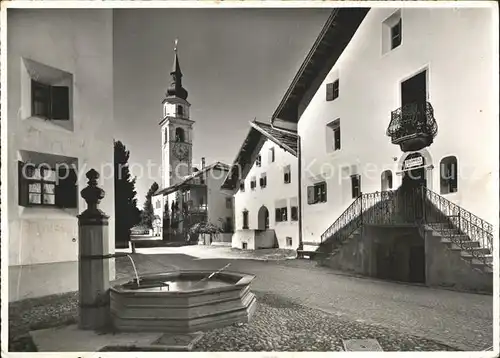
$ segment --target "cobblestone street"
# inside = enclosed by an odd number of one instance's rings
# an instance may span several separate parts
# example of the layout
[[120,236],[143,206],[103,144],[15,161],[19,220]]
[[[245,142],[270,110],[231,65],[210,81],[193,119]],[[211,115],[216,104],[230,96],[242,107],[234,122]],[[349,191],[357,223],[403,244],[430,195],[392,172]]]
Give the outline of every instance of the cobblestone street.
[[[166,270],[182,269],[217,269],[231,261],[230,270],[248,272],[257,276],[252,284],[253,290],[260,293],[277,295],[302,306],[318,309],[350,322],[361,322],[386,328],[406,334],[416,335],[464,350],[483,350],[492,346],[492,296],[466,293],[388,282],[373,279],[352,277],[338,274],[327,269],[315,266],[313,262],[300,260],[261,261],[247,259],[237,259],[237,254],[227,255],[228,251],[193,246],[180,248],[143,249],[137,251],[148,255],[134,255],[139,274],[159,272],[164,265]],[[126,258],[122,258],[117,261],[117,278],[131,277],[132,271],[130,261]],[[163,252],[160,254],[150,254],[153,252]],[[217,258],[219,253],[225,258]]]

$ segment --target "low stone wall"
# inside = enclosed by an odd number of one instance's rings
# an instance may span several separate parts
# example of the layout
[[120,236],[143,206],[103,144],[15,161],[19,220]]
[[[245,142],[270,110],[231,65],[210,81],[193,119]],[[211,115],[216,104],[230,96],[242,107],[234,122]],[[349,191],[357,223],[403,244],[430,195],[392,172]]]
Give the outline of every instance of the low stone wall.
[[[408,282],[421,282],[429,286],[438,286],[470,291],[492,292],[492,275],[480,272],[474,269],[460,257],[460,250],[449,250],[432,231],[426,231],[423,238],[416,227],[375,226],[365,225],[364,227],[356,231],[341,248],[338,253],[323,261],[322,264],[334,269],[378,278]],[[420,250],[425,259],[420,262],[410,259],[415,250]]]

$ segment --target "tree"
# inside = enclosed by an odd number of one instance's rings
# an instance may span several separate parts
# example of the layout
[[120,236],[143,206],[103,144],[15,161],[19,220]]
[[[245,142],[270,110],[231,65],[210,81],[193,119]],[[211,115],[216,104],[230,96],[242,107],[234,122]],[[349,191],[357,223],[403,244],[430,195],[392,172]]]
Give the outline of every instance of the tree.
[[189,237],[189,241],[197,240],[199,235],[201,234],[205,234],[209,235],[211,244],[213,236],[216,236],[223,232],[222,231],[218,226],[212,223],[208,222],[198,222],[191,226],[188,231]]
[[142,225],[150,229],[154,228],[153,227],[154,215],[154,211],[152,201],[152,196],[158,191],[159,187],[159,186],[155,181],[151,186],[146,195],[146,197],[143,208],[141,220],[141,225]]
[[137,206],[136,192],[135,188],[136,178],[132,178],[129,170],[128,163],[130,153],[121,141],[114,141],[114,177],[115,199],[115,246],[118,248],[128,247],[128,243],[130,239],[130,229],[140,222],[140,212]]

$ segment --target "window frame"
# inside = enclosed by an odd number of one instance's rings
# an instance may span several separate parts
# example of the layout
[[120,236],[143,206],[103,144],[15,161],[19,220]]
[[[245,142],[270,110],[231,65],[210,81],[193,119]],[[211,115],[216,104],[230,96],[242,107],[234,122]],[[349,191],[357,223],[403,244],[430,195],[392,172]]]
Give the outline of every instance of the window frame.
[[249,229],[249,214],[248,210],[243,210],[242,213],[243,218],[242,223],[242,229]]
[[275,162],[275,149],[276,148],[272,147],[270,148],[269,149],[269,162],[271,163]]
[[[400,17],[396,24],[390,27],[390,49],[393,50],[401,45],[402,41],[402,21],[401,17]],[[395,30],[397,30],[397,32],[395,35]]]
[[290,218],[291,216],[291,221],[297,221],[299,220],[298,211],[298,206],[291,206],[291,213]]
[[326,101],[333,101],[339,97],[339,80],[338,78],[332,82],[326,84]]
[[[440,194],[443,195],[454,194],[458,192],[458,160],[456,156],[448,156],[441,159],[440,164],[440,168],[439,172],[440,176]],[[454,165],[454,170],[453,177],[448,177],[450,172],[453,170]],[[444,177],[444,173],[447,176],[447,177]]]
[[[19,178],[22,182],[18,183],[19,187],[19,192],[18,205],[25,207],[45,207],[58,208],[60,207],[57,202],[56,195],[58,176],[55,168],[49,167],[46,165],[37,165],[33,163],[24,163],[20,162],[18,166],[19,174],[18,172]],[[40,196],[40,203],[32,202],[30,200],[30,194],[35,194]],[[40,184],[40,192],[29,191],[32,184]],[[53,171],[54,176],[54,180],[47,180],[45,173],[47,171]],[[44,196],[53,196],[53,203],[44,203]],[[53,192],[48,194],[45,190],[45,185],[53,185]],[[28,167],[32,168],[33,172],[31,176],[24,175]],[[37,170],[38,170],[38,178],[34,178]]]
[[[352,176],[351,174],[351,191],[352,199],[356,199],[357,198],[362,194],[361,187],[361,175],[357,174],[353,174]],[[355,181],[357,180],[357,185],[355,185]]]
[[[315,183],[314,184],[307,187],[308,193],[308,204],[311,205],[323,203],[326,203],[328,200],[328,192],[326,180],[321,182]],[[310,192],[312,192],[312,200],[310,200]]]
[[280,222],[287,222],[288,220],[288,207],[286,206],[282,207],[275,208],[275,220],[277,223]]
[[257,167],[261,167],[262,163],[262,158],[260,154],[259,154],[256,159],[256,162],[255,163]]
[[256,177],[252,177],[250,182],[250,186],[251,190],[255,190],[257,185]]
[[[31,80],[31,116],[53,121],[71,121],[70,100],[70,86],[54,86],[32,79]],[[45,106],[45,111],[42,112],[38,110],[36,104],[41,103]],[[37,91],[41,91],[45,95],[37,95]],[[60,101],[65,104],[60,105]]]
[[[291,168],[289,164],[287,167],[286,165],[284,169],[283,178],[284,184],[290,184],[291,182]],[[288,181],[287,178],[287,174],[288,176]]]
[[266,173],[262,173],[259,181],[259,184],[261,188],[266,188],[267,186],[267,177]]

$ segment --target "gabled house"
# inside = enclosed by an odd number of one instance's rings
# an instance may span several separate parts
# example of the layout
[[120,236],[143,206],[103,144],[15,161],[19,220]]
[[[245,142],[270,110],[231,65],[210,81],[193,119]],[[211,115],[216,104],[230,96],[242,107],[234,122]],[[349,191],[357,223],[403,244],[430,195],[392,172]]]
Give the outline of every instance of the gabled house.
[[249,131],[221,188],[234,195],[235,230],[232,239],[232,247],[243,249],[253,249],[277,247],[282,248],[296,249],[299,244],[299,178],[297,154],[298,149],[297,134],[292,131],[276,129],[269,123],[253,121],[250,125]]
[[168,188],[158,190],[152,198],[155,216],[162,218],[162,224],[158,234],[167,240],[177,240],[182,241],[187,239],[189,230],[195,223],[206,222],[217,225],[223,232],[231,232],[233,224],[232,198],[220,191],[220,187],[229,170],[228,165],[220,162],[216,162],[197,171],[190,175],[185,177],[178,183]]
[[275,127],[296,128],[301,141],[301,213],[304,250],[314,255],[325,265],[366,275],[389,279],[483,290],[492,290],[492,251],[498,239],[493,228],[498,222],[498,100],[490,89],[498,89],[498,69],[494,51],[494,7],[472,7],[457,8],[344,8],[334,9],[271,119]]
[[[80,11],[65,8],[55,11],[36,9],[12,9],[7,11],[8,29],[6,76],[8,76],[8,103],[4,103],[6,116],[2,118],[2,130],[8,130],[7,140],[2,143],[2,170],[6,172],[6,180],[2,182],[5,197],[8,231],[1,238],[9,241],[9,268],[8,273],[9,301],[78,290],[78,215],[88,207],[79,192],[87,186],[86,172],[93,168],[102,174],[97,183],[106,193],[99,206],[109,217],[109,247],[112,253],[115,246],[114,223],[114,179],[105,173],[106,167],[113,162],[113,13],[111,9]],[[110,259],[110,280],[114,279],[114,259]]]

